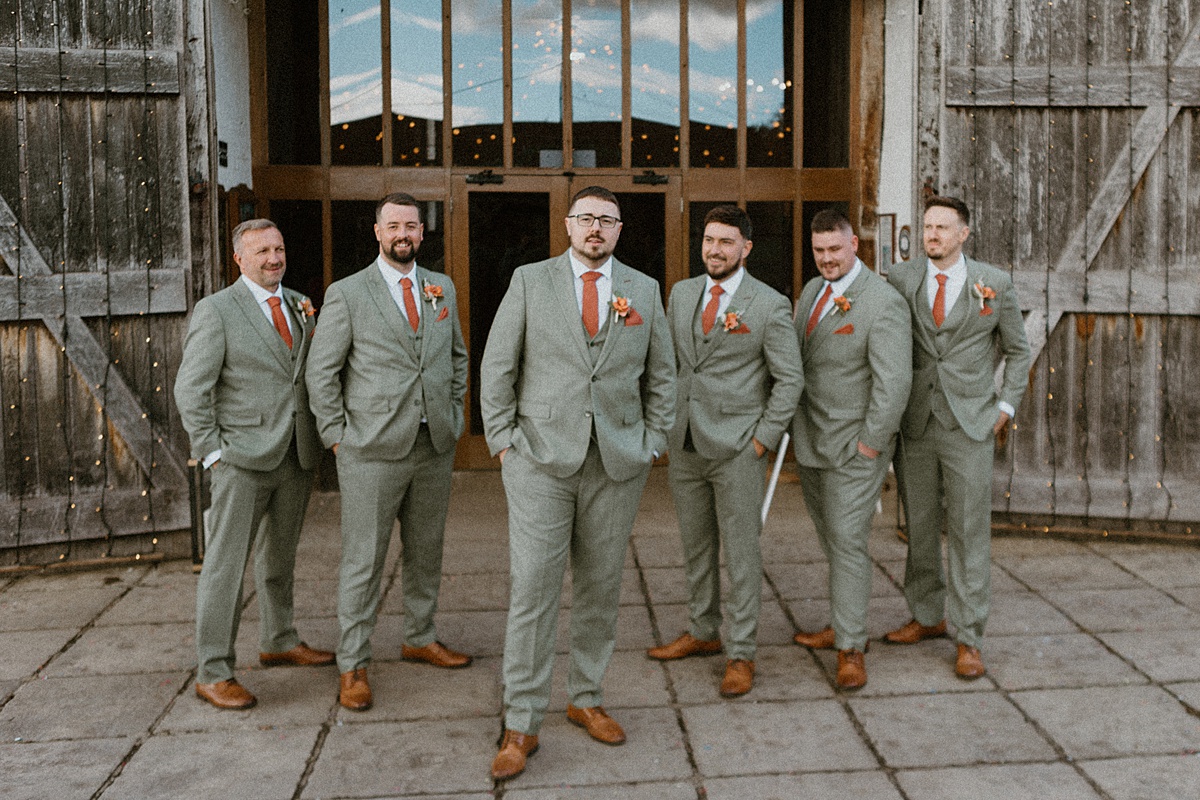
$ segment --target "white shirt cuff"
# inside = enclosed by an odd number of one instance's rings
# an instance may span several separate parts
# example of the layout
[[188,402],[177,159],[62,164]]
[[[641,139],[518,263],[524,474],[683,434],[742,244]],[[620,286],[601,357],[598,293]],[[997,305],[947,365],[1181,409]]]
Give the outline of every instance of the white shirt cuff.
[[214,463],[220,460],[222,454],[220,448],[219,450],[214,451],[204,458],[202,462],[203,467],[206,469],[210,468]]
[[1007,414],[1010,419],[1015,418],[1015,410],[1009,403],[1002,401],[998,401],[998,406],[999,410]]

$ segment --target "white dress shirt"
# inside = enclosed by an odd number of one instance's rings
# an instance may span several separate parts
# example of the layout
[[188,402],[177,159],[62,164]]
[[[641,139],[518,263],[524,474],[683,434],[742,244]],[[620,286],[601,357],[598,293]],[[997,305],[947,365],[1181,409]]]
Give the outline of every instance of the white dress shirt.
[[[832,286],[832,293],[821,312],[818,322],[831,312],[836,307],[832,299],[839,296],[845,296],[846,292],[860,274],[860,270],[866,268],[860,260],[856,259],[855,264],[847,274],[832,283],[825,281],[822,287],[818,292],[816,299],[804,318],[809,319],[824,293],[826,286]],[[852,302],[854,298],[849,298]]]
[[[737,292],[745,273],[744,267],[739,267],[736,271],[719,282],[723,292],[719,297],[719,301],[717,313],[719,317],[727,312],[730,306],[732,296]],[[705,307],[711,297],[711,289],[719,283],[708,275],[705,285],[704,293],[701,299],[701,310]]]
[[611,255],[604,264],[594,270],[581,262],[575,257],[574,252],[569,250],[568,253],[574,276],[574,283],[577,305],[582,317],[584,283],[582,276],[585,272],[596,271],[601,272],[601,277],[596,280],[599,328],[603,329],[607,320],[612,298],[612,260]]
[[418,285],[416,263],[413,262],[408,272],[402,272],[385,262],[381,254],[376,260],[376,264],[387,286],[392,297],[404,319],[409,322],[408,316],[403,297],[403,289],[400,285],[400,281],[407,276],[412,282],[411,290],[417,310],[418,324],[421,313],[422,287]]

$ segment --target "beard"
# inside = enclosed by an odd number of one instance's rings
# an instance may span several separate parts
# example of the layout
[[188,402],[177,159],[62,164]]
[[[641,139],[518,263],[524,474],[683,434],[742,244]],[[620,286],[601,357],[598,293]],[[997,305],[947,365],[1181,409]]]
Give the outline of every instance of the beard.
[[414,243],[410,239],[404,238],[400,238],[391,242],[387,249],[387,253],[388,257],[397,263],[406,265],[412,263],[416,258],[420,247]]
[[734,261],[705,259],[705,266],[707,274],[715,281],[721,281],[734,273],[739,267],[741,263]]
[[613,252],[615,248],[615,243],[610,243],[602,239],[585,239],[579,246],[575,248],[579,254],[591,260],[598,261],[607,259]]

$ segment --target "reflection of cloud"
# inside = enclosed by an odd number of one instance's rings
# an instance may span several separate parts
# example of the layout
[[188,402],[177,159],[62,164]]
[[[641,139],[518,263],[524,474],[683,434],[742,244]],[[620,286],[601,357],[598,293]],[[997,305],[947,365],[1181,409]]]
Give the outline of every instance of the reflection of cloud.
[[377,5],[346,17],[330,25],[329,30],[330,38],[343,30],[360,24],[371,19],[380,17],[381,14],[380,7]]
[[[410,25],[428,31],[441,33],[441,23],[440,19],[433,19],[409,14],[405,14],[403,18],[392,16],[392,28],[402,28]],[[458,28],[458,19],[456,15],[455,20],[455,27]]]
[[[382,88],[378,69],[353,75],[343,76],[331,80],[330,117],[334,125],[380,116],[382,108]],[[441,78],[438,74],[413,76],[393,70],[392,81],[392,114],[440,120],[442,116],[442,89]]]
[[373,79],[377,82],[379,81],[380,69],[377,67],[358,73],[350,73],[342,75],[331,75],[330,80],[330,89],[331,93],[350,90],[354,85]]
[[393,70],[392,81],[392,114],[397,115],[413,116],[428,119],[442,119],[442,93],[441,75],[405,76]]
[[[689,0],[689,41],[705,50],[714,51],[737,46],[736,3],[729,0]],[[636,41],[658,40],[675,46],[679,46],[679,20],[680,8],[677,0],[633,0],[631,12],[631,36]],[[752,25],[763,17],[778,11],[781,0],[746,0],[747,25]]]

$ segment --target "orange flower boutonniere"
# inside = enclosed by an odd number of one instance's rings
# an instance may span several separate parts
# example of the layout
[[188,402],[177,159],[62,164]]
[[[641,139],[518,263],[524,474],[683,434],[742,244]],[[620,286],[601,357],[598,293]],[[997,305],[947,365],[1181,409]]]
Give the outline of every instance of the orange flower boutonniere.
[[437,308],[438,299],[443,298],[444,296],[443,288],[439,285],[433,284],[427,281],[423,283],[423,292],[425,299],[431,303],[434,310],[438,309]]
[[738,312],[732,309],[725,312],[723,319],[723,327],[725,331],[730,332],[734,331],[740,327],[742,323]]
[[311,317],[315,315],[315,310],[311,302],[308,298],[301,298],[296,304],[298,312],[307,317]]
[[994,313],[992,308],[987,305],[987,301],[995,299],[996,294],[993,288],[977,283],[973,285],[972,291],[975,297],[979,300],[980,306],[980,316],[986,316]]
[[625,318],[631,310],[628,298],[615,295],[611,303],[614,314],[614,320]]
[[851,301],[846,296],[838,296],[833,298],[833,302],[838,311],[843,315],[844,315],[850,311],[852,307]]

